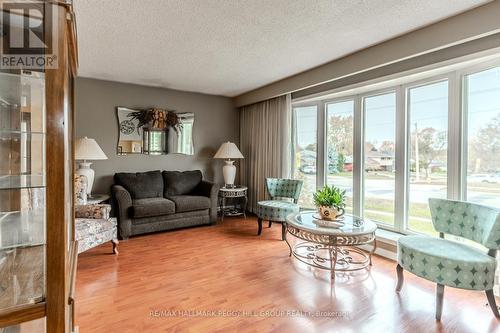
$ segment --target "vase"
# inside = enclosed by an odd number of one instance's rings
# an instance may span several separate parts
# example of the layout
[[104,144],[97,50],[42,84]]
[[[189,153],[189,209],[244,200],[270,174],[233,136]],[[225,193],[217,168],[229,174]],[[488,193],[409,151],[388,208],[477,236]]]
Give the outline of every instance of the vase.
[[343,208],[339,208],[334,206],[319,206],[319,213],[322,219],[327,220],[331,220],[329,221],[335,220],[344,215],[345,211]]
[[75,175],[74,182],[74,187],[75,195],[74,199],[75,201],[75,205],[83,205],[87,204],[87,192],[88,180],[86,176],[84,175]]

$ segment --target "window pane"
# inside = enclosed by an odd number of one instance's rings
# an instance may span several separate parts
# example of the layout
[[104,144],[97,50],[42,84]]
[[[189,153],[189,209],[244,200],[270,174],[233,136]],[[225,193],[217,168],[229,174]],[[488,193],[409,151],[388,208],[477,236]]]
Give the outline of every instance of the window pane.
[[465,77],[465,91],[468,131],[467,172],[467,180],[466,197],[468,201],[495,206],[500,206],[500,189],[499,185],[500,181],[500,67],[469,75]]
[[448,80],[423,86],[408,89],[409,123],[410,140],[409,151],[409,184],[408,227],[414,231],[430,234],[436,234],[432,224],[428,202],[428,198],[447,198],[447,139],[448,117]]
[[364,177],[363,181],[364,185],[364,216],[383,223],[394,225],[394,207],[395,185],[394,161],[395,155],[395,125],[396,103],[396,94],[394,92],[386,94],[364,98],[365,127],[364,156]]
[[294,158],[293,165],[293,175],[294,179],[300,179],[304,181],[299,201],[300,207],[310,208],[314,208],[313,198],[313,194],[316,190],[316,163],[317,141],[317,106],[308,106],[306,107],[298,107],[294,108],[293,154]]
[[353,165],[353,130],[354,100],[328,104],[327,105],[327,185],[334,185],[346,190],[347,199],[346,202],[346,212],[352,212]]

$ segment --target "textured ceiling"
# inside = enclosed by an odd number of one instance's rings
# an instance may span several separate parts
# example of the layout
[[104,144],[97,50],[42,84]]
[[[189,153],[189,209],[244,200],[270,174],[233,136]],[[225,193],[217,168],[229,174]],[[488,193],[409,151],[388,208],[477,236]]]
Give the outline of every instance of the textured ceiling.
[[319,65],[418,28],[470,9],[491,1],[485,0],[162,0],[74,0],[79,40],[80,76],[229,96],[234,96]]

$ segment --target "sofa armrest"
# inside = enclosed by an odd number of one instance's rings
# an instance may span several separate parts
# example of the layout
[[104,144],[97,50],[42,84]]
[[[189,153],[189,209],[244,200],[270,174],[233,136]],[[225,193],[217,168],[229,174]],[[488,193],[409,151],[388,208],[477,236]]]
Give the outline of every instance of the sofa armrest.
[[129,212],[132,206],[132,201],[130,193],[122,186],[118,185],[112,185],[112,194],[113,200],[116,205],[116,213],[118,220],[118,234],[121,239],[127,239],[131,234],[131,228],[132,222],[130,217]]
[[218,194],[220,187],[219,185],[208,181],[202,180],[198,185],[195,190],[195,194],[196,194],[210,198],[210,222],[214,224],[217,220],[217,208]]
[[88,204],[86,205],[79,205],[75,206],[75,218],[98,219],[109,219],[110,217],[111,206],[107,204]]

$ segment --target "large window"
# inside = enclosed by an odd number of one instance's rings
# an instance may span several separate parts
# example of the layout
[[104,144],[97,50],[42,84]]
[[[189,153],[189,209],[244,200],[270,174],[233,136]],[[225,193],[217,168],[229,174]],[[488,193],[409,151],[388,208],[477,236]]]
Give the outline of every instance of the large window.
[[408,105],[408,127],[410,135],[408,147],[409,151],[409,162],[408,221],[409,229],[419,232],[430,234],[434,233],[428,203],[428,198],[447,198],[447,162],[448,130],[448,81],[444,80],[436,83],[432,83],[410,88],[407,93]]
[[317,156],[317,105],[310,106],[296,107],[293,110],[294,127],[293,150],[293,170],[292,174],[294,178],[303,180],[303,186],[299,200],[299,204],[303,207],[310,208],[314,207],[312,196],[316,190]]
[[413,77],[401,77],[388,82],[377,82],[372,89],[368,86],[349,87],[349,91],[337,91],[327,96],[294,104],[293,122],[294,162],[293,177],[305,180],[300,203],[305,208],[313,208],[312,195],[316,189],[326,184],[335,185],[347,191],[347,212],[371,219],[384,228],[406,233],[421,233],[435,235],[428,204],[429,198],[446,198],[469,201],[500,207],[500,62],[479,65],[477,60],[475,67],[467,68],[466,64],[456,64],[447,72],[440,68],[438,72],[419,73]]
[[468,75],[464,79],[464,88],[467,131],[467,169],[466,196],[467,200],[484,204],[496,206],[500,205],[500,79],[500,67]]
[[342,101],[329,103],[326,105],[327,113],[327,138],[326,142],[327,146],[327,181],[328,185],[335,185],[345,190],[347,198],[346,212],[352,212],[353,178],[353,135],[354,113],[354,100]]
[[363,164],[364,172],[363,179],[364,191],[364,216],[377,221],[387,224],[394,225],[395,172],[395,137],[396,95],[393,91],[385,94],[377,95],[364,98],[364,114],[365,122],[364,127],[365,131],[364,136]]

